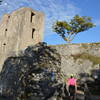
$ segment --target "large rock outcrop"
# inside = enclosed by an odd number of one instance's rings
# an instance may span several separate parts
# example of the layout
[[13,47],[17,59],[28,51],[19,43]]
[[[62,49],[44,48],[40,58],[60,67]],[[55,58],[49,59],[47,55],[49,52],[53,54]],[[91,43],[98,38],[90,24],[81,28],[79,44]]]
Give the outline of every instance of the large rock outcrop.
[[[62,80],[60,76],[59,76],[61,72],[60,67],[61,63],[61,59],[59,53],[57,53],[56,49],[54,49],[48,46],[44,43],[43,43],[36,44],[38,45],[27,47],[24,52],[19,54],[21,56],[13,57],[9,57],[4,63],[3,68],[0,74],[0,100],[38,100],[51,100],[50,98],[54,97],[55,93],[56,95],[57,96],[62,97],[62,93],[63,93],[61,89],[63,86],[62,82],[60,81]],[[55,75],[53,77],[53,71]]]

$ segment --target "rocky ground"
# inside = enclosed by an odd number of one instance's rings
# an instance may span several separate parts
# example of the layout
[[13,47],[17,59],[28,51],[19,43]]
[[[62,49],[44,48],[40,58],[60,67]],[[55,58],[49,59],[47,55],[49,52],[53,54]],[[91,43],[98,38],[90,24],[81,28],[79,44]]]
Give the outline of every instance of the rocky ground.
[[[29,47],[25,49],[25,51],[20,53],[19,56],[11,57],[7,58],[7,59],[4,63],[3,69],[2,70],[0,74],[0,100],[1,100],[2,97],[2,100],[9,100],[10,97],[12,100],[34,100],[30,98],[41,98],[41,100],[46,100],[50,98],[52,96],[60,89],[61,89],[62,86],[63,85],[58,82],[60,80],[61,82],[60,73],[60,69],[59,67],[61,63],[61,59],[59,54],[58,54],[56,50],[46,45],[46,43],[40,43],[34,46],[29,46]],[[56,95],[60,95],[60,90],[59,93]]]
[[[4,63],[3,68],[0,74],[0,100],[69,100],[68,92],[66,88],[66,86],[62,77],[63,75],[63,74],[60,67],[61,63],[61,57],[57,50],[52,47],[47,46],[47,44],[45,43],[39,43],[34,46],[30,46],[26,48],[24,52],[20,52],[18,56],[11,57],[7,58],[5,62]],[[87,88],[84,84],[84,87],[80,83],[80,88],[81,87],[85,88],[86,88],[86,91],[78,91],[77,96],[77,100],[100,100],[99,96],[90,95]],[[84,98],[87,97],[86,99]]]

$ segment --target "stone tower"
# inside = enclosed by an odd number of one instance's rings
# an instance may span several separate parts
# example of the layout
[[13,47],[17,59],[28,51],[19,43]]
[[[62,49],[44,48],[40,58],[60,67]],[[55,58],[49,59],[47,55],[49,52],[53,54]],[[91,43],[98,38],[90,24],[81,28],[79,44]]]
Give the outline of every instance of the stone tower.
[[22,50],[26,48],[27,46],[35,44],[42,41],[43,39],[44,23],[44,14],[40,12],[35,11],[30,8],[20,8],[22,9],[17,9],[19,10],[12,12],[14,13],[4,15],[0,24],[0,71],[2,67],[2,63],[3,64],[5,59],[9,56],[13,55],[13,52],[15,55],[15,53],[17,54],[19,50]]

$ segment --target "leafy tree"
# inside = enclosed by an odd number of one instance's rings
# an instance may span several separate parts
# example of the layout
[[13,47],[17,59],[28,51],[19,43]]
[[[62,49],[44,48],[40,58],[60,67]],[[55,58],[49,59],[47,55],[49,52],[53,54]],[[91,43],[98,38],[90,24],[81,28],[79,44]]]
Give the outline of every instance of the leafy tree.
[[91,17],[83,16],[82,17],[78,15],[77,15],[73,17],[73,20],[72,18],[70,22],[64,21],[55,21],[57,22],[53,24],[53,31],[60,35],[66,42],[70,43],[79,32],[82,32],[91,28],[95,26],[92,22]]

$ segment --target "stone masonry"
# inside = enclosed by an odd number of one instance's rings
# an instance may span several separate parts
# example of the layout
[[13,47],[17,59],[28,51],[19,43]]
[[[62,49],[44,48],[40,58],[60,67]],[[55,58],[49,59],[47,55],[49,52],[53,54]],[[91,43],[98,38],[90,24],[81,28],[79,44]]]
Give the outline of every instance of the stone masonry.
[[6,14],[4,15],[0,24],[0,71],[2,67],[1,67],[4,61],[7,57],[12,55],[13,54],[17,54],[19,50],[22,50],[26,48],[27,46],[35,44],[39,42],[42,42],[43,40],[44,23],[44,14],[40,12],[38,12],[30,8],[21,8],[16,11],[15,11],[10,14]]
[[100,70],[100,43],[84,43],[76,44],[72,43],[74,44],[70,44],[54,45],[50,45],[54,48],[57,49],[58,52],[61,56],[61,66],[62,70],[65,74],[66,75],[74,74],[77,75],[80,73],[82,74],[86,73],[87,74],[91,74],[91,72],[95,71]]

